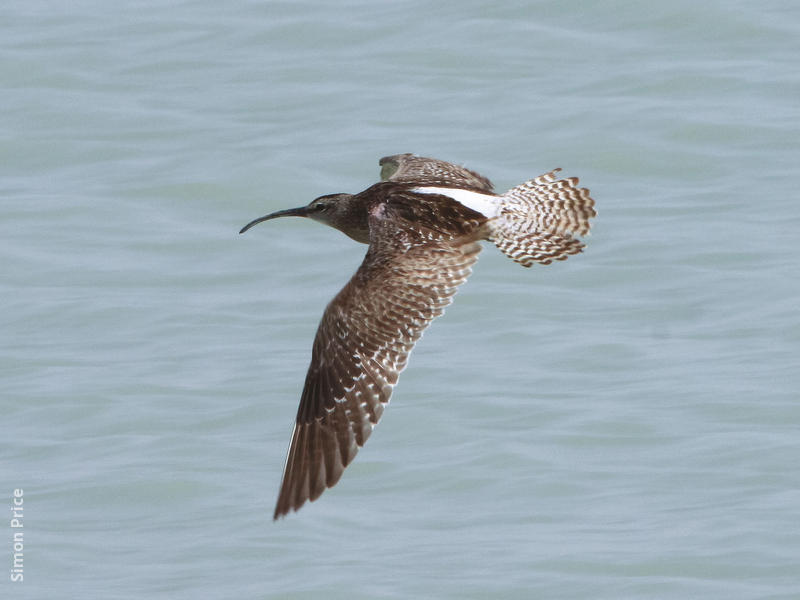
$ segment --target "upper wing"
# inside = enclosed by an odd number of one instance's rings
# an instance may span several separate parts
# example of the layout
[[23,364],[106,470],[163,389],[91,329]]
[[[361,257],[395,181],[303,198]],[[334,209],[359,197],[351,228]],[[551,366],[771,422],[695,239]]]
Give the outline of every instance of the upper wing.
[[274,519],[300,507],[307,501],[317,499],[326,488],[334,486],[378,421],[414,345],[430,322],[450,303],[458,285],[466,281],[480,249],[476,232],[456,238],[409,222],[392,214],[390,205],[382,202],[370,210],[370,247],[361,266],[349,282],[326,308],[314,340],[311,363],[307,374],[287,457]]
[[493,185],[489,179],[467,168],[437,159],[422,157],[407,153],[380,158],[379,163],[381,167],[381,180],[405,183],[416,183],[427,186],[457,187],[477,191],[493,193]]

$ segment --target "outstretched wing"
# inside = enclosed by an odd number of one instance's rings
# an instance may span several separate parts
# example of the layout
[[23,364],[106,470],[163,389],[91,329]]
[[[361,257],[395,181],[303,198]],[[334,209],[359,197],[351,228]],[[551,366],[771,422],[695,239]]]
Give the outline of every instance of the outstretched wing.
[[432,186],[454,187],[476,191],[493,193],[493,185],[489,179],[467,168],[437,159],[422,157],[407,153],[380,158],[379,162],[381,169],[381,180]]
[[326,308],[314,340],[311,363],[307,374],[287,457],[274,518],[298,509],[308,500],[314,500],[336,483],[378,421],[414,345],[430,322],[443,313],[459,285],[467,279],[480,249],[477,230],[457,237],[407,221],[392,210],[391,203],[378,203],[370,209],[370,246],[361,266],[349,282]]

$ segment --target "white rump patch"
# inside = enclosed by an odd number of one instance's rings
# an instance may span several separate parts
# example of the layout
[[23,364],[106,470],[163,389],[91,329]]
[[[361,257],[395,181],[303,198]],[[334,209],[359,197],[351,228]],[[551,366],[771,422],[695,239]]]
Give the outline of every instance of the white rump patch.
[[455,200],[461,204],[484,215],[485,217],[490,218],[496,217],[499,213],[501,197],[457,188],[433,187],[420,187],[412,189],[412,191],[421,193],[445,195]]

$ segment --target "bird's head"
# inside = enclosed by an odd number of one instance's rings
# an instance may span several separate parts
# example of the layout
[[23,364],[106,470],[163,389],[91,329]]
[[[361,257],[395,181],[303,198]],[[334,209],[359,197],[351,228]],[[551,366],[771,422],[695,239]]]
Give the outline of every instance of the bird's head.
[[254,226],[262,222],[276,218],[290,216],[305,217],[337,227],[336,222],[337,224],[344,212],[344,201],[352,195],[341,193],[339,194],[331,194],[322,196],[315,199],[306,206],[281,210],[277,211],[256,219],[244,226],[239,233],[243,233]]

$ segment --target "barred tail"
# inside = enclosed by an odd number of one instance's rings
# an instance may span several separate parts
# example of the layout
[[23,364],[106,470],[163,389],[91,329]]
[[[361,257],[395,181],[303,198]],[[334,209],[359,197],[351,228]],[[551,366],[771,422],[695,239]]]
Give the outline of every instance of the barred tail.
[[556,173],[561,169],[557,169],[512,188],[503,195],[499,214],[491,223],[492,230],[491,238],[499,249],[512,259],[526,267],[530,267],[535,262],[548,265],[554,260],[565,260],[569,255],[580,253],[585,244],[572,236],[588,234],[590,227],[590,219],[596,216],[594,201],[590,196],[588,188],[578,188],[578,177],[557,179]]

